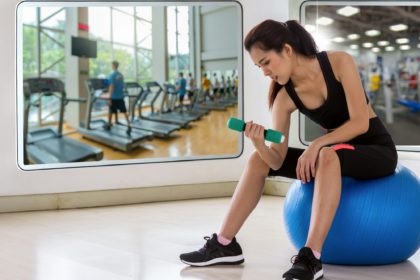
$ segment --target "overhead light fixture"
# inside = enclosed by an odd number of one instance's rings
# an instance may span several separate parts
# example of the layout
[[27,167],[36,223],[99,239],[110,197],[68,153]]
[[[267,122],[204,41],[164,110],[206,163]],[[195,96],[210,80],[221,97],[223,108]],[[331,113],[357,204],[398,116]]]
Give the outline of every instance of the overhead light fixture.
[[372,29],[373,30],[369,30],[365,32],[365,35],[373,37],[373,36],[377,36],[381,34],[382,33],[378,30]]
[[418,46],[416,47],[420,48],[420,43],[416,45]]
[[393,25],[389,27],[389,29],[396,32],[401,31],[408,29],[408,26],[404,24],[395,24],[397,25]]
[[350,6],[346,6],[342,8],[337,10],[337,14],[339,14],[343,16],[349,17],[357,13],[359,13],[359,8],[354,7]]
[[317,29],[316,28],[315,26],[310,24],[307,24],[304,26],[307,31],[309,32],[313,32]]
[[350,44],[350,49],[355,50],[359,49],[359,46],[356,44],[352,44],[351,46]]
[[341,43],[345,41],[345,39],[341,37],[336,37],[331,40],[336,43]]
[[388,46],[390,44],[389,41],[384,41],[386,40],[382,41],[378,41],[377,44],[377,45],[382,46]]
[[353,33],[355,34],[350,34],[346,37],[350,40],[356,40],[360,38],[360,35],[358,34]]
[[366,42],[361,45],[365,48],[369,48],[373,47],[373,43],[367,42]]
[[376,47],[372,48],[371,50],[376,53],[380,52],[380,48]]
[[330,45],[330,40],[321,32],[316,32],[313,36],[316,43],[322,51],[328,49],[329,43]]
[[316,22],[317,24],[325,26],[328,25],[332,24],[334,21],[333,19],[326,17],[321,17],[317,19]]
[[397,40],[396,38],[396,43],[401,44],[405,44],[409,43],[409,39],[407,38],[398,38]]
[[401,45],[400,48],[402,50],[409,50],[410,48],[410,46],[408,45]]
[[386,49],[384,50],[389,51],[393,51],[396,49],[392,46],[388,46],[384,48]]

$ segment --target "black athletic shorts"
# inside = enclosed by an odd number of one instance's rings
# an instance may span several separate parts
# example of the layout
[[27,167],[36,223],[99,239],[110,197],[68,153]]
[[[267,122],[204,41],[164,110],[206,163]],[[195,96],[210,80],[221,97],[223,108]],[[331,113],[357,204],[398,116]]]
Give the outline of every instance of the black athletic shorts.
[[124,100],[122,99],[112,99],[111,102],[110,109],[110,113],[118,113],[119,110],[122,113],[126,113],[127,111]]
[[[341,167],[341,175],[352,177],[358,179],[373,179],[393,174],[397,164],[398,157],[395,145],[391,137],[378,117],[370,118],[370,124],[367,132],[353,139],[346,143],[338,144],[330,146],[337,154],[339,158]],[[281,176],[296,179],[296,168],[298,159],[304,151],[304,149],[292,148],[289,147],[283,164],[279,170],[270,169],[268,176]]]

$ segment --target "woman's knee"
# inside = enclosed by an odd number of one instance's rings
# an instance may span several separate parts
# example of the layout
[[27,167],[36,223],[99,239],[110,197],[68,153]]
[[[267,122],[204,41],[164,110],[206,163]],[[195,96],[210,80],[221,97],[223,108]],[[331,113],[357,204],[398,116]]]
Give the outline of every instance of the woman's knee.
[[256,172],[267,175],[269,171],[269,167],[261,158],[257,151],[254,151],[251,155],[248,161],[248,168]]
[[339,164],[339,159],[337,154],[334,149],[333,149],[329,147],[322,147],[319,153],[318,159],[317,166],[329,166],[337,164]]

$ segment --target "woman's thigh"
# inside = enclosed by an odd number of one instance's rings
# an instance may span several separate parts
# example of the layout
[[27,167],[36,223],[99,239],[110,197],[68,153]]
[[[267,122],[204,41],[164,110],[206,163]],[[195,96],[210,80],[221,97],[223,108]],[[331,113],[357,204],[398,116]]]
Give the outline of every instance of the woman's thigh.
[[[358,145],[341,144],[332,146],[339,158],[341,171],[342,176],[352,177],[358,179],[373,179],[393,174],[397,164],[397,153],[394,147],[382,145]],[[304,151],[304,149],[294,148],[289,147],[286,157],[280,169],[276,170],[270,169],[268,176],[279,176],[296,179],[296,168],[298,160]]]

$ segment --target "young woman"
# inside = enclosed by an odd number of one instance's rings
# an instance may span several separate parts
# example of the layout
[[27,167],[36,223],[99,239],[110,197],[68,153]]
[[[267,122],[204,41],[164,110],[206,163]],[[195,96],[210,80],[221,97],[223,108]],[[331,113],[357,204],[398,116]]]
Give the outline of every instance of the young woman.
[[229,210],[218,234],[206,238],[206,245],[198,251],[180,255],[181,260],[185,263],[196,266],[203,266],[220,263],[238,264],[244,261],[241,248],[234,237],[258,202],[262,193],[266,176],[274,175],[300,179],[304,183],[314,180],[314,193],[309,231],[306,244],[292,260],[293,266],[283,275],[283,279],[319,279],[324,276],[320,257],[324,241],[332,223],[340,200],[342,175],[362,179],[371,179],[393,174],[397,163],[397,153],[393,140],[371,107],[362,86],[356,65],[351,56],[344,52],[319,52],[311,35],[296,21],[279,22],[267,20],[253,28],[245,38],[245,47],[257,67],[272,80],[269,92],[269,104],[273,117],[273,128],[283,132],[287,139],[292,111],[298,110],[326,129],[328,133],[314,140],[305,150],[288,147],[287,143],[266,145],[264,139],[264,127],[252,122],[247,123],[245,134],[253,143],[255,151],[250,157],[246,168],[235,191]]

